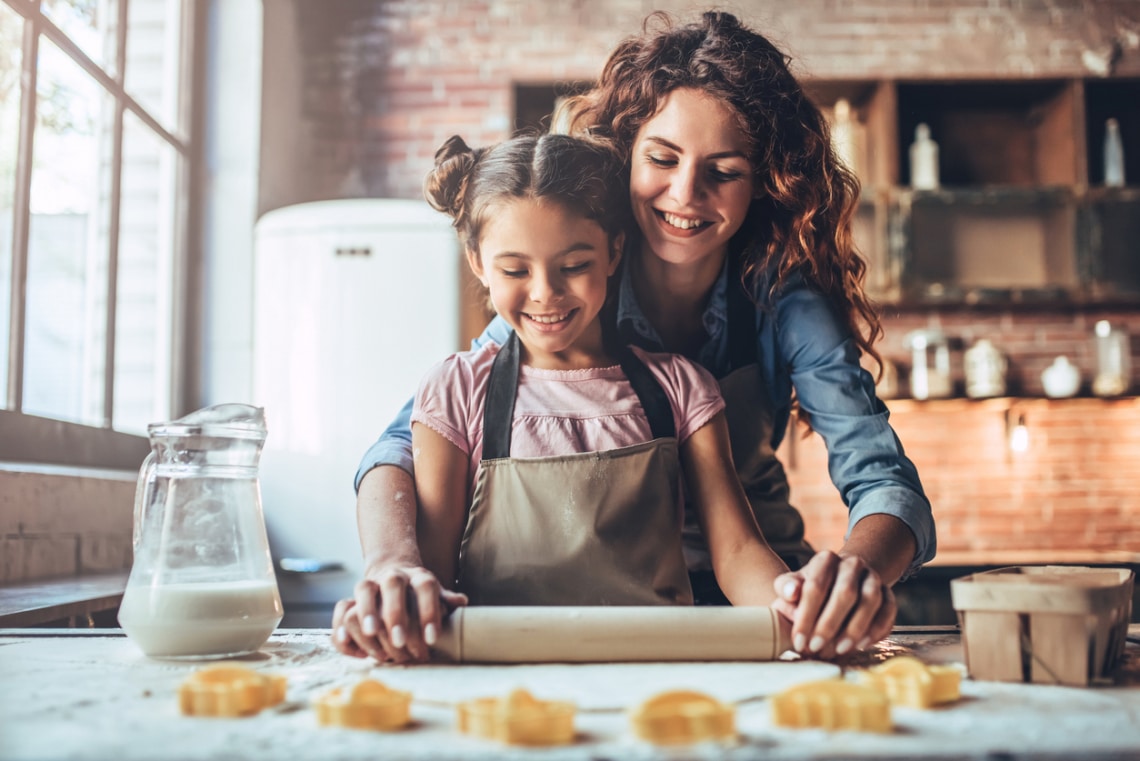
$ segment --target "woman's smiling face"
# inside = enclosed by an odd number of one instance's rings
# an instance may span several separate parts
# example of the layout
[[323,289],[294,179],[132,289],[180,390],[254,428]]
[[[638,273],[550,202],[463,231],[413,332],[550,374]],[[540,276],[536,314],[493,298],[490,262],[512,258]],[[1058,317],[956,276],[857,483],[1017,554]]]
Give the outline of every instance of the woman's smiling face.
[[720,99],[696,89],[684,88],[671,91],[663,100],[656,114],[644,123],[636,135],[631,154],[630,196],[633,212],[649,249],[659,258],[670,264],[692,264],[727,250],[727,243],[743,224],[755,191],[749,142],[732,108]]

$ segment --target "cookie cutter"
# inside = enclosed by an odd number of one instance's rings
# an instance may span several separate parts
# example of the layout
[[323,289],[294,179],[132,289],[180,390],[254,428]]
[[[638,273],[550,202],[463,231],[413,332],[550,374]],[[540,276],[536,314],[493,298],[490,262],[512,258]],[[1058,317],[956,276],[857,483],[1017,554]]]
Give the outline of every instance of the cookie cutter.
[[884,693],[876,689],[840,679],[832,679],[809,682],[792,687],[774,696],[770,699],[773,725],[798,729],[812,727],[833,730],[850,730],[887,733],[891,731],[890,703]]
[[504,698],[487,697],[460,702],[457,708],[457,726],[460,732],[513,745],[540,746],[570,744],[575,736],[574,724],[576,706],[571,702],[539,700],[525,689],[516,689]]
[[230,663],[220,663],[197,670],[180,685],[178,692],[180,710],[185,715],[227,717],[250,716],[284,701],[288,680],[283,676],[262,674],[244,666]]
[[405,728],[410,722],[410,705],[413,697],[410,692],[394,690],[376,680],[364,679],[347,691],[343,688],[336,688],[315,699],[313,703],[318,723],[323,726],[338,726],[356,729],[366,729],[382,731],[391,731]]
[[958,700],[960,696],[961,670],[951,665],[929,665],[912,656],[902,655],[890,659],[868,669],[855,672],[859,683],[878,689],[886,694],[891,704],[924,709]]
[[661,745],[687,744],[710,740],[727,740],[735,738],[735,708],[700,692],[678,690],[662,693],[648,699],[631,711],[630,720],[634,734],[644,740]]

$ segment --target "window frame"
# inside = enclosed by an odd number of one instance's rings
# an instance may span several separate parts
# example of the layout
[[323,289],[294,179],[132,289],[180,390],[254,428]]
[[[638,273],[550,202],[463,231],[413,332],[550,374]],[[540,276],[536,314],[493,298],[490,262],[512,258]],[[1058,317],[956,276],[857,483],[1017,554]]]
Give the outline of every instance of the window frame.
[[[180,25],[182,59],[179,66],[176,122],[184,135],[169,131],[125,90],[129,0],[118,0],[114,74],[109,74],[43,13],[41,0],[0,0],[23,19],[19,129],[13,209],[10,310],[6,396],[0,400],[0,462],[48,464],[103,468],[136,468],[148,449],[147,437],[113,429],[116,317],[124,116],[127,109],[158,139],[178,153],[180,160],[175,187],[172,277],[170,416],[193,395],[187,371],[189,354],[200,343],[194,318],[202,309],[192,291],[202,280],[195,263],[202,260],[196,249],[201,240],[191,232],[200,218],[201,156],[203,73],[207,6],[202,0],[186,0],[182,3]],[[113,102],[107,281],[104,285],[107,297],[103,400],[100,425],[88,425],[23,413],[28,246],[31,217],[30,202],[36,114],[39,47],[43,38],[47,38],[84,71]]]

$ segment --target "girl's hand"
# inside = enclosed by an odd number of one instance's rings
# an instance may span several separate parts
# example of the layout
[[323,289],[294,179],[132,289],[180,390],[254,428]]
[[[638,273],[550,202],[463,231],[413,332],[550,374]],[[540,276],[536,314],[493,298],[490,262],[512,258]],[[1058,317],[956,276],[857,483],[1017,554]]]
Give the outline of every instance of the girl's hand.
[[897,612],[897,605],[892,591],[875,570],[871,568],[858,556],[842,556],[827,550],[818,553],[800,570],[779,575],[775,581],[777,599],[773,606],[777,611],[791,620],[793,649],[804,655],[826,658],[844,655],[855,649],[862,650],[886,636],[893,626]]
[[381,662],[409,663],[427,661],[430,657],[430,646],[435,643],[444,617],[454,609],[467,604],[467,596],[443,588],[436,577],[427,568],[393,565],[368,570],[366,578],[356,584],[353,598],[338,601],[334,613],[332,627],[333,644],[340,652],[357,657],[372,657]]

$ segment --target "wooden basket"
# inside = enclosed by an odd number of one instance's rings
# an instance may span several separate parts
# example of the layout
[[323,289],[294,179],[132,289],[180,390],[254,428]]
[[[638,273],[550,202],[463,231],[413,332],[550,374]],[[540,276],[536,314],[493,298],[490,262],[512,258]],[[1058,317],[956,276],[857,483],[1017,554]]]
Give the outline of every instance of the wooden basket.
[[1134,575],[1129,569],[1062,566],[1026,566],[997,569],[951,580],[951,601],[958,614],[969,675],[975,679],[1083,686],[1108,679],[1123,651],[1130,618]]

